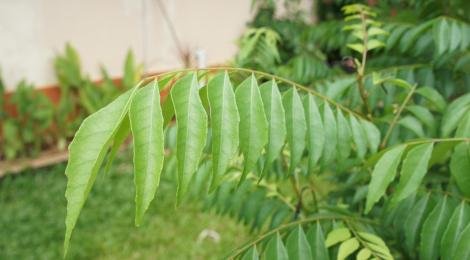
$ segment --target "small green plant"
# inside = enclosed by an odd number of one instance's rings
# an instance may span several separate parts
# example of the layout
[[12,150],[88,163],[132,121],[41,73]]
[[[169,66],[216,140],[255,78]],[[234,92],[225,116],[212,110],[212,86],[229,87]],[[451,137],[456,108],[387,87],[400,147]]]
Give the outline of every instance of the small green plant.
[[43,146],[47,146],[51,144],[52,138],[50,131],[53,117],[53,108],[52,104],[46,96],[41,93],[34,90],[33,86],[23,80],[18,85],[15,92],[11,98],[11,103],[16,109],[16,116],[11,118],[5,114],[2,120],[3,124],[3,135],[4,151],[6,159],[12,159],[18,157],[36,156],[42,150]]
[[59,146],[63,147],[76,130],[82,120],[85,116],[95,112],[102,107],[107,104],[123,91],[123,89],[128,89],[139,81],[142,73],[142,65],[136,64],[132,51],[128,51],[125,61],[123,71],[123,78],[120,85],[116,84],[109,76],[105,68],[101,67],[102,80],[98,83],[94,83],[89,76],[82,74],[81,64],[78,52],[69,44],[66,44],[64,53],[56,57],[54,62],[56,75],[61,89],[61,96],[56,115],[56,120],[58,123],[58,128],[57,139],[59,139]]
[[120,85],[114,82],[109,76],[105,68],[101,66],[102,81],[95,83],[88,76],[83,74],[78,53],[70,44],[66,44],[64,53],[57,55],[54,61],[54,67],[59,84],[61,94],[59,102],[55,107],[40,91],[34,90],[33,86],[23,81],[19,83],[8,105],[16,109],[17,113],[12,115],[5,112],[4,85],[0,78],[0,119],[3,123],[0,127],[0,158],[9,160],[21,157],[33,157],[37,155],[43,150],[55,146],[61,150],[64,149],[85,117],[97,111],[115,98],[121,93],[135,85],[140,79],[142,72],[142,65],[136,64],[132,51],[128,51],[123,70],[123,79]]

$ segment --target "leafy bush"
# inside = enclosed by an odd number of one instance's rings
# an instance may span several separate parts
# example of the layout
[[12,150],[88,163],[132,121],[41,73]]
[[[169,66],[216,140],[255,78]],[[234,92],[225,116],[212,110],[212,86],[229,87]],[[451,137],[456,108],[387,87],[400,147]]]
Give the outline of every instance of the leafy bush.
[[[16,91],[11,98],[11,102],[16,105],[16,117],[10,117],[2,110],[0,118],[2,122],[2,149],[6,159],[12,159],[18,156],[35,156],[46,146],[52,142],[52,134],[50,130],[52,124],[53,114],[53,108],[52,104],[44,94],[34,91],[34,87],[23,80],[18,85]],[[0,93],[3,99],[3,89]],[[3,108],[4,104],[0,104]]]
[[131,51],[127,53],[123,71],[123,79],[119,85],[111,79],[104,67],[101,67],[102,79],[99,83],[93,82],[88,75],[83,75],[78,52],[68,43],[63,53],[56,56],[54,66],[60,89],[60,101],[55,107],[44,94],[34,90],[34,86],[23,80],[19,83],[8,104],[16,110],[16,114],[11,115],[5,111],[4,90],[4,85],[0,77],[0,118],[2,122],[0,129],[0,157],[9,160],[21,157],[36,157],[42,150],[54,147],[64,149],[83,120],[86,116],[93,113],[110,102],[124,91],[134,86],[140,79],[142,72],[142,65],[137,64]]
[[[229,258],[254,259],[326,259],[330,257],[368,259],[418,258],[425,259],[466,259],[470,254],[470,211],[468,207],[470,160],[470,94],[459,95],[466,88],[454,81],[443,82],[453,87],[440,88],[436,74],[446,70],[437,64],[384,69],[367,66],[376,54],[389,48],[388,41],[393,34],[375,20],[376,14],[369,6],[352,5],[342,8],[346,16],[343,26],[353,37],[344,46],[356,52],[359,57],[348,60],[356,73],[350,76],[335,77],[309,88],[282,77],[246,68],[223,68],[175,71],[146,79],[85,120],[76,134],[69,148],[70,158],[65,172],[68,178],[66,194],[67,206],[65,250],[67,250],[73,229],[101,167],[108,169],[120,145],[131,135],[134,143],[135,223],[139,225],[157,190],[161,175],[171,176],[178,185],[177,204],[187,200],[205,200],[207,209],[229,215],[252,227],[253,232],[262,232],[259,237],[231,253]],[[467,50],[468,44],[460,38],[458,49],[445,44],[448,55]],[[250,49],[248,56],[264,55],[261,50]],[[441,31],[433,40],[438,42],[447,40]],[[253,42],[257,35],[250,33],[246,41]],[[161,99],[160,94],[170,90],[170,96]],[[456,77],[463,76],[456,70],[452,70]],[[250,64],[258,64],[259,60],[254,59]],[[176,117],[176,127],[170,122]],[[265,30],[258,35],[271,34]]]

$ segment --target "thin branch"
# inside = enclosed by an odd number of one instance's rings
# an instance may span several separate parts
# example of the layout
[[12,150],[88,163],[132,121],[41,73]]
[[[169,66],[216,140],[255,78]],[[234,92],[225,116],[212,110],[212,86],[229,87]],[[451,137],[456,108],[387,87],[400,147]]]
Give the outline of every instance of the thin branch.
[[380,147],[383,148],[386,146],[388,139],[390,136],[393,130],[399,119],[402,112],[411,98],[414,93],[416,89],[417,85],[415,84],[407,95],[403,102],[399,108],[389,127],[381,144]]
[[350,221],[354,222],[354,221],[371,224],[376,224],[376,222],[368,219],[357,217],[357,218],[345,216],[333,215],[320,215],[322,216],[317,216],[288,223],[280,226],[265,233],[254,240],[237,249],[230,254],[231,255],[225,258],[229,259],[233,259],[238,256],[252,246],[258,243],[267,237],[279,231],[296,225],[308,223],[316,221],[329,220],[341,220],[346,222]]
[[357,78],[358,86],[364,109],[366,113],[367,118],[371,120],[372,114],[368,102],[368,93],[364,86],[364,75],[367,58],[368,48],[368,34],[367,29],[366,18],[365,14],[361,11],[361,19],[363,34],[364,35],[363,42],[363,49],[362,58],[359,70],[358,71]]
[[174,42],[178,50],[180,57],[183,57],[185,53],[183,49],[175,28],[173,23],[169,16],[165,7],[161,0],[158,0],[156,1],[161,11],[163,17],[167,23],[168,27]]
[[201,70],[210,72],[213,71],[219,71],[223,70],[244,72],[251,73],[268,78],[269,79],[273,79],[287,84],[297,88],[302,91],[307,92],[327,102],[333,106],[336,106],[345,112],[346,112],[360,118],[365,119],[362,115],[356,112],[351,110],[330,98],[308,87],[297,83],[279,76],[274,75],[264,72],[251,69],[221,66],[219,67],[215,67],[195,69],[195,68],[182,69],[168,72],[148,77],[142,80],[142,86],[150,82],[156,78],[164,77],[172,74],[189,72],[196,71],[201,71]]

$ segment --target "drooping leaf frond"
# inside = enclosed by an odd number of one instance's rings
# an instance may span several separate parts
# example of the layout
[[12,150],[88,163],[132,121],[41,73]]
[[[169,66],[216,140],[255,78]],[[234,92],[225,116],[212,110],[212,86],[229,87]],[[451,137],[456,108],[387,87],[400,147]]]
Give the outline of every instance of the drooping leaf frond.
[[[130,119],[130,132],[134,140],[134,156],[136,195],[136,224],[140,223],[142,216],[155,194],[162,167],[163,145],[162,131],[166,123],[175,114],[177,131],[176,146],[176,161],[178,176],[178,202],[182,199],[199,164],[206,142],[209,117],[212,137],[212,146],[211,153],[215,168],[212,179],[212,191],[217,187],[236,151],[240,151],[243,156],[244,165],[240,180],[240,185],[265,153],[268,157],[265,166],[268,171],[271,166],[271,162],[279,156],[281,147],[287,144],[284,150],[290,154],[290,163],[291,173],[295,171],[307,147],[311,173],[314,167],[329,167],[332,162],[350,157],[363,157],[366,143],[370,152],[376,150],[378,145],[374,138],[379,132],[374,125],[337,103],[320,94],[301,87],[297,84],[291,85],[283,92],[281,101],[275,81],[284,84],[288,82],[273,76],[269,84],[259,87],[255,74],[251,75],[233,90],[228,73],[217,76],[210,80],[208,85],[200,89],[197,74],[191,72],[186,75],[174,74],[177,79],[172,85],[167,77],[161,84],[170,88],[171,95],[160,105],[159,95],[166,87],[159,87],[159,80],[152,81],[139,90],[134,89],[123,95],[85,121],[70,147],[71,156],[66,173],[68,177],[67,199],[68,203],[66,248],[73,229],[104,158],[112,143],[111,161],[118,146],[122,143],[129,131],[126,120]],[[205,109],[199,93],[205,91],[208,87],[209,110]],[[355,128],[359,125],[363,134],[350,138],[351,121]],[[359,153],[355,144],[363,144]],[[345,149],[353,152],[344,153]],[[298,94],[297,88],[303,92]],[[173,107],[168,107],[170,101]],[[268,75],[260,74],[263,78]],[[317,165],[320,159],[321,165]]]

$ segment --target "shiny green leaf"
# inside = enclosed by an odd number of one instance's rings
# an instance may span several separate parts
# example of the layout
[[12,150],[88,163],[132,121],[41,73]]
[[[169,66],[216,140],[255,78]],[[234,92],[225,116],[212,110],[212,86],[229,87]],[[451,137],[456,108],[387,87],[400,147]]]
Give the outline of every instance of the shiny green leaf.
[[376,153],[381,140],[381,135],[379,129],[372,123],[368,121],[364,120],[360,120],[360,122],[366,134],[370,151],[372,153]]
[[340,242],[342,242],[346,240],[351,237],[351,232],[346,228],[339,228],[332,230],[327,236],[325,243],[326,247],[330,247]]
[[327,165],[331,163],[336,157],[337,134],[337,130],[336,121],[333,113],[328,103],[324,103],[323,108],[323,118],[325,134],[325,141],[323,153],[323,165]]
[[218,75],[211,80],[208,85],[208,99],[210,106],[212,142],[212,158],[213,162],[212,171],[212,179],[210,189],[212,191],[218,186],[229,165],[231,159],[236,156],[239,142],[239,116],[234,93],[228,74],[224,73]]
[[462,143],[457,145],[451,158],[450,165],[450,171],[460,191],[467,196],[470,196],[470,144],[466,143]]
[[440,242],[448,221],[452,213],[452,209],[447,197],[443,197],[438,204],[434,208],[425,221],[423,225],[420,237],[421,240],[419,252],[420,259],[425,260],[431,260],[438,259],[439,256]]
[[351,130],[353,139],[355,144],[357,156],[362,159],[365,155],[367,151],[367,145],[368,145],[365,132],[362,126],[358,121],[353,115],[349,115]]
[[69,147],[69,158],[65,173],[67,177],[67,185],[65,195],[67,200],[66,229],[64,244],[64,256],[67,252],[70,239],[81,210],[90,192],[102,163],[115,134],[128,112],[129,106],[136,90],[135,88],[124,93],[108,105],[91,115],[83,121],[81,125]]
[[266,160],[263,171],[263,175],[270,167],[273,162],[279,155],[284,144],[286,137],[286,130],[285,113],[284,108],[282,104],[282,100],[276,82],[273,80],[260,85],[260,91],[264,107],[264,109],[269,126],[269,140],[266,149]]
[[287,249],[290,260],[291,259],[308,260],[312,259],[311,250],[309,243],[303,230],[301,226],[299,224],[290,234],[287,239],[286,244]]
[[372,173],[372,177],[370,183],[367,197],[366,206],[365,212],[367,213],[371,210],[373,205],[384,195],[387,187],[392,182],[396,175],[397,168],[400,162],[401,157],[406,147],[405,145],[400,145],[385,153],[376,164]]
[[356,260],[365,260],[369,259],[372,253],[369,249],[365,248],[364,248],[360,250],[356,257]]
[[206,142],[207,134],[207,115],[199,97],[199,86],[196,74],[192,73],[177,81],[171,90],[171,97],[173,101],[176,116],[177,128],[177,139],[176,150],[178,179],[177,198],[177,204],[181,201],[188,188],[188,186],[192,176],[197,169]]
[[422,198],[421,197],[411,210],[408,215],[405,221],[404,227],[405,233],[405,245],[408,250],[411,251],[415,249],[418,239],[419,235],[421,232],[422,225],[424,221],[433,208],[434,205],[429,194],[425,194]]
[[401,201],[409,196],[413,193],[417,191],[427,171],[433,148],[433,143],[424,143],[412,148],[406,155],[405,159],[404,159],[400,174],[400,180],[395,192],[394,193],[392,199],[392,205],[397,205]]
[[256,247],[257,246],[252,246],[243,256],[241,259],[244,260],[258,260],[259,258],[258,253]]
[[337,122],[337,153],[339,157],[340,160],[348,158],[350,154],[351,150],[351,130],[347,121],[340,109],[337,109],[337,116],[336,114]]
[[267,245],[265,250],[264,259],[283,260],[287,260],[289,259],[287,250],[286,249],[279,234],[280,233],[276,233],[269,241]]
[[240,140],[239,142],[241,151],[244,157],[245,164],[240,182],[241,184],[243,182],[249,172],[253,169],[261,154],[264,147],[268,141],[268,125],[259,89],[254,75],[252,75],[242,82],[237,88],[235,94],[240,116],[239,133]]
[[285,111],[286,119],[287,139],[287,143],[289,147],[290,155],[290,159],[289,172],[293,173],[297,165],[300,161],[302,157],[305,147],[306,126],[304,109],[299,95],[298,94],[297,90],[293,87],[286,92],[283,96],[282,100]]
[[307,125],[307,147],[309,156],[308,161],[308,170],[310,174],[321,157],[325,141],[325,133],[321,116],[316,103],[313,96],[309,94],[310,95],[306,95],[303,101],[306,121]]
[[321,225],[319,221],[317,221],[309,230],[307,233],[307,239],[310,244],[311,250],[312,259],[315,260],[327,260],[329,259],[329,255],[328,251],[326,247],[325,240],[323,232]]
[[464,230],[459,237],[459,239],[455,248],[455,254],[453,255],[453,259],[470,259],[470,246],[469,248],[470,242],[470,223],[467,223],[467,225]]
[[443,234],[441,241],[440,247],[441,253],[441,258],[446,260],[447,259],[453,259],[452,257],[455,251],[460,234],[462,233],[465,227],[470,221],[470,210],[465,201],[462,201],[459,206],[455,209],[450,218],[449,223]]
[[341,260],[345,259],[359,248],[359,243],[356,237],[347,240],[342,243],[341,244],[339,247],[337,259],[340,260]]
[[154,197],[158,187],[163,166],[164,150],[163,118],[160,103],[160,95],[157,81],[154,82],[138,90],[131,104],[129,112],[130,125],[132,131],[134,147],[134,181],[136,189],[136,193],[135,197],[136,207],[135,224],[139,226],[145,213]]

